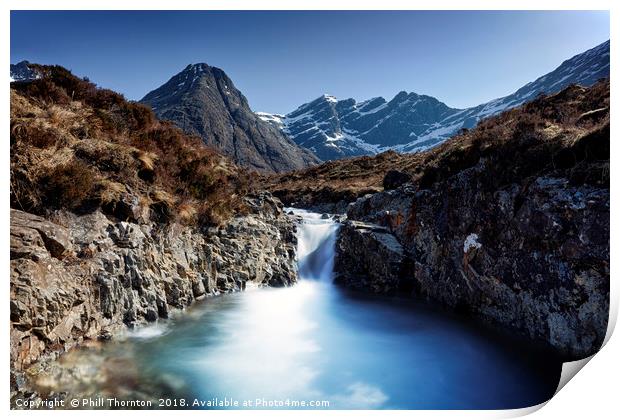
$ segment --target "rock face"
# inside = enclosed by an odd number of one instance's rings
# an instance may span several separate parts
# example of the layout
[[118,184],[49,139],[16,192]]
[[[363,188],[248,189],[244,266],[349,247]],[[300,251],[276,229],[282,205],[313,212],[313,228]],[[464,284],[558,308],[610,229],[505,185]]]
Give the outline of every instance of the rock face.
[[568,59],[553,71],[527,84],[512,94],[466,109],[451,108],[434,97],[403,91],[390,100],[379,97],[359,102],[352,98],[339,100],[329,95],[324,95],[304,105],[284,116],[260,113],[262,119],[279,128],[298,144],[315,152],[319,158],[325,161],[360,155],[373,155],[389,150],[401,152],[414,152],[428,149],[444,141],[462,129],[472,128],[481,120],[521,105],[536,98],[541,93],[550,94],[558,92],[572,83],[590,87],[600,79],[609,77],[610,61],[610,43],[608,41],[596,47]]
[[543,176],[535,178],[529,185],[511,184],[496,190],[490,189],[485,177],[485,164],[482,160],[477,166],[461,172],[444,183],[428,189],[417,189],[410,185],[358,199],[349,209],[347,218],[381,225],[382,228],[348,221],[340,232],[336,265],[339,283],[379,293],[406,293],[429,298],[453,308],[475,314],[495,324],[521,332],[534,339],[547,342],[568,358],[581,358],[593,354],[601,345],[606,332],[609,304],[609,189],[588,185],[572,186],[567,179]]
[[384,294],[406,291],[405,284],[408,257],[403,248],[394,235],[386,228],[378,225],[354,221],[345,221],[340,230],[336,256],[336,264],[338,271],[334,281],[338,284],[343,284],[351,288],[358,290]]
[[114,221],[98,211],[80,216],[65,212],[57,213],[54,222],[17,210],[11,210],[11,375],[12,391],[17,391],[23,383],[23,371],[34,362],[46,357],[53,357],[87,340],[107,339],[121,329],[167,317],[172,310],[185,308],[196,300],[212,295],[244,290],[247,284],[285,286],[296,282],[295,252],[296,241],[294,224],[286,216],[279,201],[265,193],[246,199],[249,213],[235,218],[222,228],[212,228],[205,233],[177,224],[164,226],[153,223],[143,224]]
[[151,106],[158,118],[172,121],[186,132],[200,136],[206,144],[211,146],[241,165],[262,172],[280,172],[301,169],[319,163],[318,158],[311,152],[299,146],[276,128],[259,118],[252,112],[246,99],[223,70],[203,63],[187,66],[183,71],[174,76],[165,84],[147,94],[141,101]]

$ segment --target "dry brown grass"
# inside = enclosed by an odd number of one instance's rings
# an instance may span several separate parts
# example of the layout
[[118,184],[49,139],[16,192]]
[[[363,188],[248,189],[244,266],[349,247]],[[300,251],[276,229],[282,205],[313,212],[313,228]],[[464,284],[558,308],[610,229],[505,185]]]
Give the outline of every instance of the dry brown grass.
[[92,170],[85,164],[78,160],[71,160],[71,161],[54,167],[49,172],[45,173],[39,178],[44,190],[45,201],[51,206],[55,208],[67,207],[74,209],[82,207],[94,189],[96,177]]
[[114,203],[120,201],[125,193],[127,193],[127,187],[123,184],[106,179],[102,179],[98,184],[97,198],[99,202],[103,205]]
[[138,151],[137,155],[137,159],[142,163],[142,169],[149,171],[153,171],[155,166],[155,162],[156,162],[158,158],[157,154],[152,152],[142,151]]
[[135,211],[118,211],[119,208],[134,208],[137,201],[143,215],[166,223],[174,220],[212,225],[221,223],[242,208],[242,198],[252,186],[246,173],[205,145],[199,138],[187,135],[170,123],[157,121],[149,107],[127,101],[120,95],[73,76],[69,71],[57,66],[37,66],[46,77],[29,83],[12,83],[11,88],[11,206],[43,215],[56,208],[64,208],[74,211],[90,211],[101,208],[116,217],[134,217]]
[[188,202],[184,202],[179,205],[177,211],[177,216],[180,223],[187,225],[192,225],[196,223],[198,215],[198,210],[195,203]]

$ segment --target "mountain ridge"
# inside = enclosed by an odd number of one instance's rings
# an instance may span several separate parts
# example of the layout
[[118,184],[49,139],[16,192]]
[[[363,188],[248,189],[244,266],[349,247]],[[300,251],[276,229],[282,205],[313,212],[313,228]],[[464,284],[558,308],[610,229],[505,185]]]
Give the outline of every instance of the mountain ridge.
[[555,93],[574,83],[591,86],[598,80],[609,76],[609,40],[597,46],[564,61],[554,70],[528,83],[511,94],[465,109],[452,108],[432,96],[402,91],[389,101],[380,96],[359,102],[352,98],[340,100],[331,95],[325,94],[285,115],[258,112],[258,116],[281,130],[298,144],[311,150],[324,160],[329,160],[362,155],[372,155],[389,150],[401,152],[417,152],[435,146],[463,129],[473,128],[481,120],[535,99],[539,94]]

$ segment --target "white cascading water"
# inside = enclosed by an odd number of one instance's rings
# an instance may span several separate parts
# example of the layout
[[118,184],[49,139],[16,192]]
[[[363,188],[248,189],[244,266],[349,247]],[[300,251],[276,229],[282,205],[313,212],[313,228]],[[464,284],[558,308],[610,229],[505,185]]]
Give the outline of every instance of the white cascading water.
[[193,372],[198,372],[203,379],[196,386],[199,393],[223,396],[232,394],[239,399],[253,399],[258,396],[266,398],[305,398],[316,393],[312,385],[320,371],[318,367],[322,350],[317,338],[320,334],[321,325],[314,311],[324,312],[322,308],[330,294],[324,292],[332,289],[335,241],[338,224],[332,219],[322,219],[320,215],[296,209],[285,209],[303,218],[298,225],[297,237],[298,283],[294,287],[253,289],[241,294],[226,297],[220,300],[234,302],[234,310],[217,311],[217,332],[209,334],[210,338],[217,335],[218,340],[206,348],[184,356],[185,363],[191,364]]
[[323,218],[320,214],[312,213],[303,210],[295,209],[287,209],[302,217],[303,221],[297,227],[298,231],[297,235],[298,243],[297,249],[298,267],[298,275],[300,281],[308,280],[332,283],[333,273],[335,253],[336,234],[338,230],[338,224],[330,218]]

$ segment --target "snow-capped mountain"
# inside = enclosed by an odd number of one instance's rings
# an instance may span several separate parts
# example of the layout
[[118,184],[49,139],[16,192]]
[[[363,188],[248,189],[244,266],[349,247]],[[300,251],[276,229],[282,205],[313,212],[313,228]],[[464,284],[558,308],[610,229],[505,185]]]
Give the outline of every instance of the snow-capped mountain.
[[574,83],[589,86],[602,78],[609,77],[610,61],[610,42],[606,42],[563,62],[557,69],[529,83],[510,95],[467,109],[453,109],[434,97],[401,91],[389,102],[380,97],[358,102],[353,99],[339,100],[329,95],[324,95],[286,115],[256,113],[261,119],[279,128],[298,144],[311,150],[322,160],[331,160],[351,156],[375,154],[390,149],[402,152],[413,152],[427,149],[447,139],[463,128],[472,128],[482,119],[520,105],[533,99],[540,94],[553,94]]
[[150,105],[159,118],[172,121],[186,132],[200,136],[206,144],[213,146],[222,153],[230,157],[238,164],[263,172],[279,172],[300,169],[320,162],[312,152],[297,145],[279,130],[266,123],[252,112],[246,99],[223,70],[203,63],[189,65],[163,85],[147,94],[140,102]]
[[22,82],[34,80],[40,78],[41,74],[36,70],[31,68],[29,61],[22,61],[18,63],[10,65],[10,82]]

